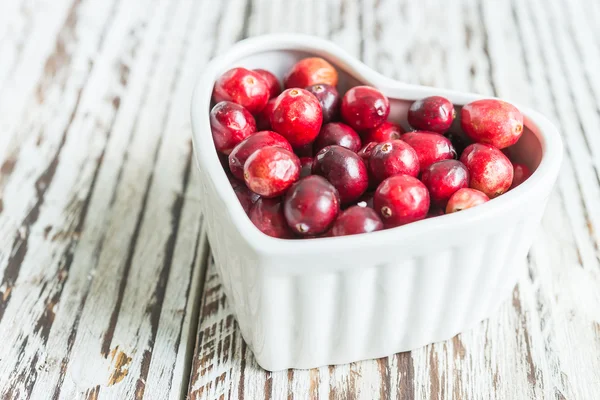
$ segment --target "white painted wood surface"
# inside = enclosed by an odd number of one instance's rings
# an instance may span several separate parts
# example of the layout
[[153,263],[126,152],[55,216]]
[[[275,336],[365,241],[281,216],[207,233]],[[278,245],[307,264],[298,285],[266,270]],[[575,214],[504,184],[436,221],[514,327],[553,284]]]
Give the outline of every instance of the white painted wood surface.
[[[315,0],[130,0],[13,0],[0,2],[0,398],[157,398],[282,398],[600,399],[600,118],[600,35],[598,2],[557,0],[501,1]],[[388,76],[410,82],[495,94],[540,109],[559,125],[567,147],[564,165],[540,230],[513,296],[495,316],[450,341],[382,359],[312,370],[267,373],[259,369],[237,331],[213,265],[205,261],[210,258],[198,209],[197,179],[191,159],[188,107],[192,84],[206,61],[245,36],[284,31],[309,33],[329,38]]]

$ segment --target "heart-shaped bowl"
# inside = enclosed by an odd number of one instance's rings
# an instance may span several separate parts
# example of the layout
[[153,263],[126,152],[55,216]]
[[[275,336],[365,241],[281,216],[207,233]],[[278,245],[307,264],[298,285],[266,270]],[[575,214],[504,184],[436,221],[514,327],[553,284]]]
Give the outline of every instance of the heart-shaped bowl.
[[362,235],[304,240],[286,240],[269,237],[254,227],[239,202],[220,163],[212,140],[209,113],[214,82],[226,70],[238,66],[267,69],[282,78],[295,62],[309,56],[323,57],[336,67],[340,76],[340,93],[357,84],[375,86],[391,99],[390,119],[407,127],[405,114],[412,101],[432,95],[446,96],[457,108],[483,96],[449,90],[406,84],[382,76],[328,41],[305,35],[278,34],[245,39],[206,66],[195,88],[191,111],[195,157],[201,175],[202,207],[210,244],[227,297],[244,339],[253,352],[258,364],[268,370],[315,367],[386,356],[450,338],[490,315],[510,294],[540,221],[560,167],[563,152],[561,139],[555,127],[542,115],[527,108],[519,107],[525,117],[525,132],[512,151],[512,158],[527,165],[535,172],[523,184],[503,195],[475,208],[412,223],[404,226]]

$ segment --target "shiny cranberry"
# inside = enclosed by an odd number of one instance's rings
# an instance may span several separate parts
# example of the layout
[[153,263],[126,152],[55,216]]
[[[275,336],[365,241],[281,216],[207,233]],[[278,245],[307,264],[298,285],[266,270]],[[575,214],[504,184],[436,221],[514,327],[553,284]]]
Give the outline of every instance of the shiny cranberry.
[[388,178],[381,183],[375,192],[374,201],[374,209],[379,213],[386,228],[390,228],[407,224],[408,223],[424,219],[427,215],[429,209],[430,201],[429,194],[424,184],[416,178],[406,175],[397,175]]
[[374,208],[373,204],[374,192],[366,192],[358,199],[357,204],[358,206],[362,206],[372,208]]
[[309,86],[305,89],[312,93],[318,100],[321,106],[323,114],[323,124],[335,121],[339,118],[339,111],[341,98],[340,98],[339,94],[334,86],[323,84],[318,84]]
[[486,99],[472,102],[464,106],[461,111],[461,126],[464,131],[470,138],[476,142],[489,144],[501,149],[508,147],[516,143],[523,133],[523,117],[520,111],[512,105],[503,101],[495,99]]
[[488,196],[484,193],[478,190],[469,188],[460,189],[451,196],[446,207],[446,213],[448,214],[466,209],[471,208],[489,201]]
[[449,139],[457,154],[457,158],[459,158],[466,147],[473,142],[464,135],[465,134],[454,132],[447,132],[444,136]]
[[418,156],[414,149],[402,140],[393,140],[380,143],[373,148],[369,161],[369,170],[372,176],[378,183],[391,176],[404,174],[416,177],[420,171]]
[[224,101],[215,105],[210,112],[210,122],[213,139],[217,151],[224,154],[229,154],[236,145],[256,131],[256,126],[255,121],[251,114],[243,107],[237,104],[228,101]]
[[408,122],[413,129],[435,132],[441,134],[445,133],[451,126],[456,114],[453,104],[446,98],[439,96],[431,96],[415,101],[410,107],[408,111]]
[[301,165],[300,178],[303,178],[312,174],[313,158],[311,157],[301,157],[300,160]]
[[280,198],[271,199],[267,198],[260,198],[253,206],[249,214],[250,219],[259,230],[267,235],[277,238],[288,239],[294,238],[294,234],[289,227],[285,218],[283,211],[283,204]]
[[255,193],[248,189],[244,182],[238,180],[232,177],[228,176],[229,181],[236,195],[244,210],[248,215],[253,205],[260,197],[259,195]]
[[373,232],[383,229],[383,224],[377,213],[372,208],[356,206],[352,206],[341,213],[335,221],[331,231],[332,236],[342,236]]
[[386,121],[376,128],[370,129],[364,132],[362,136],[364,142],[374,142],[379,143],[392,140],[400,139],[402,134],[404,131],[400,126]]
[[336,188],[324,178],[317,175],[311,175],[294,184],[287,192],[284,203],[284,214],[288,224],[295,233],[305,236],[310,236],[319,234],[327,231],[336,218],[340,210],[339,197]]
[[271,123],[270,119],[276,102],[276,98],[274,98],[269,100],[267,104],[260,112],[256,114],[255,118],[256,122],[257,130],[263,131],[264,130],[271,130]]
[[292,148],[288,141],[283,136],[271,131],[262,131],[254,134],[238,144],[229,155],[229,169],[234,176],[239,179],[244,179],[244,166],[246,161],[252,153],[262,148],[272,146],[278,147],[292,152]]
[[333,86],[336,86],[338,81],[338,74],[334,67],[324,59],[317,57],[311,57],[303,59],[296,63],[285,77],[284,82],[285,88],[303,88],[317,84],[325,84]]
[[299,179],[300,169],[300,162],[297,156],[289,151],[276,147],[265,147],[252,153],[248,158],[244,166],[244,179],[248,187],[254,192],[264,197],[276,197],[282,195],[293,183]]
[[361,158],[355,153],[350,150],[340,146],[333,145],[324,148],[316,154],[313,164],[313,174],[325,177],[337,190],[339,194],[341,204],[343,205],[351,203],[357,200],[366,190],[369,182],[368,179],[367,169]]
[[379,144],[375,142],[369,142],[360,149],[357,153],[365,162],[367,164],[370,157],[374,148]]
[[281,93],[282,89],[281,90],[281,85],[278,79],[275,75],[268,71],[263,69],[255,69],[254,71],[262,77],[265,81],[267,85],[269,92],[269,99],[273,98],[277,96]]
[[336,122],[323,125],[320,132],[315,141],[314,146],[314,151],[317,152],[326,146],[337,145],[350,149],[354,152],[358,152],[361,147],[361,141],[360,137],[352,128],[345,124]]
[[242,68],[233,68],[222,75],[216,81],[213,93],[213,98],[215,102],[230,101],[238,104],[247,109],[250,113],[255,114],[263,109],[269,99],[269,89],[266,82],[258,73]]
[[443,136],[432,132],[416,131],[404,134],[401,139],[412,147],[418,155],[419,160],[420,170],[423,171],[432,164],[438,161],[452,159],[456,158],[456,153],[450,141]]
[[321,107],[316,97],[306,90],[294,88],[296,89],[288,89],[278,96],[271,118],[271,124],[272,128],[286,138],[294,148],[306,145],[314,141],[319,133],[322,123],[322,114]]
[[429,192],[432,205],[439,207],[445,207],[450,197],[459,189],[468,187],[469,179],[468,169],[460,161],[454,160],[444,160],[431,164],[429,167],[422,171],[421,180],[427,188]]
[[469,187],[475,189],[479,190],[484,193],[490,198],[495,198],[508,190],[512,184],[513,178],[513,167],[510,161],[501,151],[494,147],[486,144],[475,143],[467,147],[463,153],[460,160],[468,169],[470,176]]
[[514,176],[510,189],[512,189],[518,186],[530,177],[532,174],[531,170],[524,164],[520,163],[513,163]]
[[367,86],[356,86],[347,91],[342,99],[341,110],[341,114],[345,122],[353,128],[358,131],[370,129],[377,127],[386,121],[390,111],[390,104],[388,98],[375,88]]

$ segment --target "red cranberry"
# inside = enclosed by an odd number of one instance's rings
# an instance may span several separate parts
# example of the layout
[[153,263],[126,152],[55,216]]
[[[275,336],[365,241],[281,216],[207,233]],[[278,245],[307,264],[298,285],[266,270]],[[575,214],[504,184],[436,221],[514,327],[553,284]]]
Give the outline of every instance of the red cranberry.
[[319,234],[327,231],[338,215],[340,208],[338,193],[334,186],[321,176],[315,175],[311,175],[294,184],[287,193],[284,203],[284,214],[287,221],[292,230],[298,234],[305,236],[310,236]]
[[423,171],[432,164],[438,161],[452,159],[456,158],[456,153],[450,141],[443,136],[432,132],[416,131],[404,134],[401,139],[412,147],[418,155],[419,160],[420,170]]
[[518,186],[530,177],[532,174],[531,170],[524,164],[520,163],[513,163],[514,176],[510,189],[512,189]]
[[320,132],[315,141],[313,150],[317,152],[323,148],[330,145],[338,145],[349,149],[355,152],[359,151],[361,147],[361,140],[359,136],[352,128],[345,124],[336,122],[323,125]]
[[392,140],[400,139],[403,132],[402,128],[400,126],[386,121],[378,127],[368,130],[362,134],[363,140],[365,142],[374,142],[379,143]]
[[367,169],[361,158],[355,153],[350,150],[340,146],[333,145],[323,148],[316,156],[313,163],[313,174],[320,175],[326,178],[337,190],[342,204],[348,204],[355,201],[366,191],[369,182],[368,178]]
[[271,118],[271,124],[272,128],[286,138],[294,148],[309,144],[314,141],[319,133],[322,122],[322,114],[321,107],[316,97],[306,90],[294,88],[285,90],[282,94],[278,96]]
[[356,206],[352,206],[340,214],[333,226],[331,232],[332,236],[342,236],[373,232],[383,229],[383,223],[375,211],[371,208]]
[[448,130],[456,116],[456,113],[453,104],[446,98],[439,96],[431,96],[415,101],[410,107],[408,111],[408,122],[414,129],[421,130],[430,131],[442,134]]
[[340,97],[338,92],[334,86],[323,84],[317,84],[306,87],[306,90],[312,93],[318,100],[321,106],[323,114],[323,124],[331,122],[339,118]]
[[244,179],[248,187],[254,192],[264,197],[276,197],[282,195],[293,183],[299,179],[300,169],[300,162],[297,156],[289,151],[276,147],[265,147],[256,151],[249,156],[244,166]]
[[516,143],[523,133],[523,117],[519,110],[511,104],[495,99],[486,99],[472,102],[464,106],[461,111],[461,127],[468,136],[476,142],[490,144],[500,149],[503,149]]
[[490,198],[495,198],[508,190],[512,184],[513,178],[513,167],[510,161],[501,151],[494,147],[486,144],[475,143],[467,147],[463,153],[460,160],[468,169],[470,176],[469,187],[479,190],[484,193]]
[[346,123],[358,131],[370,129],[377,127],[387,120],[390,110],[390,104],[388,98],[375,88],[367,86],[356,86],[347,91],[342,99],[341,110],[342,117]]
[[313,158],[311,157],[301,157],[300,160],[301,165],[300,178],[303,178],[312,174]]
[[283,136],[271,131],[261,131],[252,135],[237,145],[229,155],[229,169],[236,178],[240,179],[244,179],[244,166],[246,161],[255,151],[265,147],[274,146],[287,150],[291,152],[292,148],[288,141]]
[[449,139],[457,154],[457,158],[459,158],[464,150],[468,145],[472,143],[467,137],[460,133],[453,132],[449,132],[444,135],[447,139]]
[[448,214],[470,208],[484,203],[489,200],[488,196],[484,193],[478,190],[469,188],[460,189],[451,196],[446,207],[446,213]]
[[269,92],[269,99],[273,98],[279,95],[282,91],[280,83],[278,79],[275,75],[268,71],[263,69],[255,69],[254,71],[262,77],[265,81],[267,85]]
[[246,185],[241,181],[235,179],[235,178],[228,176],[229,181],[234,191],[244,210],[248,215],[253,205],[260,197],[259,195],[255,193],[248,189]]
[[257,129],[261,131],[266,130],[271,130],[271,124],[270,120],[276,102],[276,98],[274,98],[269,100],[267,104],[255,117]]
[[280,198],[272,199],[264,198],[260,198],[253,206],[249,214],[250,219],[260,231],[272,237],[286,239],[294,238],[294,235],[288,225],[283,212],[283,204]]
[[430,201],[429,194],[424,184],[414,177],[406,175],[397,175],[388,178],[381,183],[375,192],[374,201],[374,209],[379,213],[386,228],[390,228],[407,224],[408,223],[424,219],[427,215],[429,209]]
[[419,161],[418,156],[413,148],[402,140],[393,140],[380,143],[373,148],[369,161],[369,171],[376,182],[380,182],[391,176],[404,174],[416,177],[419,172]]
[[242,68],[233,68],[222,75],[216,81],[213,93],[213,98],[215,102],[230,101],[241,105],[253,114],[257,113],[263,109],[269,99],[269,89],[266,82],[258,73]]
[[210,112],[210,122],[213,139],[217,151],[224,154],[229,154],[236,145],[256,131],[256,126],[254,118],[246,109],[239,105],[228,101],[224,101],[215,105]]
[[432,205],[439,207],[445,207],[450,197],[459,189],[468,187],[469,179],[468,169],[460,161],[454,160],[444,160],[432,164],[422,172],[421,180],[427,188],[429,192]]
[[374,192],[366,192],[358,199],[357,204],[358,206],[362,206],[372,208],[374,208],[373,204]]
[[285,77],[284,82],[285,88],[305,88],[305,87],[317,84],[327,84],[332,86],[336,86],[338,81],[338,76],[337,72],[333,66],[322,58],[316,57],[311,57],[303,59],[296,63]]

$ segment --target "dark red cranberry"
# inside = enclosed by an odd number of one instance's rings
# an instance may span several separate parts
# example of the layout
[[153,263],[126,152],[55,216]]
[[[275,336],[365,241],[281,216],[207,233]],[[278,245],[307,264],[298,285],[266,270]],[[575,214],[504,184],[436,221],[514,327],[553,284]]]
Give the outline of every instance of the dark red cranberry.
[[472,143],[464,134],[455,132],[447,132],[444,136],[451,141],[452,145],[457,153],[457,158],[459,158],[466,147]]
[[317,175],[312,175],[302,179],[293,185],[287,192],[284,203],[284,214],[288,224],[294,232],[303,236],[310,236],[319,234],[327,231],[336,218],[340,210],[339,196],[335,187],[324,178]]
[[323,125],[319,134],[316,139],[313,147],[315,152],[317,152],[326,146],[337,145],[350,149],[354,152],[358,152],[361,147],[361,140],[359,136],[352,128],[345,124],[336,122]]
[[230,101],[238,104],[247,109],[250,113],[255,114],[263,109],[269,99],[269,89],[264,79],[258,73],[242,68],[233,68],[222,75],[216,81],[213,93],[213,98],[215,102]]
[[228,176],[229,181],[234,191],[244,210],[248,215],[253,205],[260,197],[259,195],[255,193],[248,189],[244,182],[238,180],[230,176]]
[[530,177],[532,173],[530,169],[524,164],[520,163],[513,163],[514,177],[510,189],[512,189],[518,186]]
[[303,89],[295,88],[286,90],[278,97],[271,116],[271,124],[272,128],[286,138],[294,148],[300,147],[312,143],[317,136],[320,130],[322,122],[322,113],[320,104],[314,95]]
[[300,169],[300,162],[297,156],[291,152],[277,147],[266,147],[253,152],[248,158],[244,166],[244,179],[248,187],[254,192],[264,197],[272,198],[282,195],[293,183],[299,179]]
[[276,102],[276,98],[274,98],[269,100],[267,104],[255,117],[257,128],[257,130],[261,131],[266,130],[271,130],[271,124],[270,120]]
[[284,78],[284,84],[286,88],[303,88],[317,84],[326,84],[336,87],[338,80],[338,74],[334,67],[324,59],[317,57],[311,57],[300,60],[296,63]]
[[451,126],[456,114],[453,104],[446,98],[439,96],[431,96],[415,101],[410,107],[408,111],[408,122],[413,129],[435,132],[441,134],[445,133]]
[[324,177],[337,189],[340,199],[342,205],[349,204],[357,200],[366,190],[369,184],[367,169],[361,158],[355,153],[350,150],[340,146],[333,145],[324,148],[316,154],[313,164],[313,174],[319,175]]
[[416,131],[404,134],[401,139],[412,147],[418,155],[419,160],[420,170],[423,171],[432,164],[438,161],[452,159],[456,158],[456,153],[450,141],[443,136],[432,132]]
[[448,214],[466,209],[471,208],[489,201],[488,196],[484,193],[478,190],[469,188],[463,188],[454,193],[450,198],[446,207],[446,213]]
[[300,160],[301,165],[300,178],[303,178],[312,174],[313,158],[311,157],[301,157]]
[[390,228],[403,225],[423,219],[427,216],[430,204],[429,194],[424,184],[416,178],[406,175],[397,175],[388,178],[381,183],[375,192],[374,201],[374,209],[379,213],[386,228]]
[[516,143],[523,133],[523,116],[517,108],[510,104],[500,100],[494,99],[485,99],[472,102],[464,106],[461,111],[461,126],[464,131],[474,142],[490,144],[499,149],[503,149]]
[[416,177],[420,171],[418,155],[413,148],[402,140],[393,140],[380,143],[373,148],[369,161],[369,170],[372,176],[378,183],[391,176],[404,174]]
[[357,204],[357,205],[372,208],[374,208],[373,204],[374,192],[366,192],[358,199]]
[[372,142],[381,143],[381,142],[399,139],[404,132],[400,126],[386,121],[378,127],[365,131],[362,136],[364,142]]
[[369,142],[360,149],[357,154],[368,164],[368,161],[371,155],[373,150],[377,145],[379,143],[373,142]]
[[210,112],[210,122],[213,139],[217,151],[224,154],[229,154],[236,145],[256,131],[256,126],[255,121],[251,114],[243,107],[237,104],[228,101],[224,101],[215,105]]
[[239,179],[244,179],[244,166],[246,161],[255,151],[265,147],[274,146],[287,150],[291,152],[292,148],[288,141],[282,136],[272,131],[262,131],[254,134],[247,138],[237,145],[229,155],[229,169],[234,176]]
[[469,187],[480,191],[484,193],[490,198],[494,198],[506,192],[511,186],[513,179],[513,167],[511,162],[501,151],[494,147],[486,144],[475,143],[467,147],[463,153],[460,160],[467,168],[470,176]]
[[283,206],[282,199],[278,198],[272,199],[264,198],[260,198],[253,206],[249,214],[250,219],[259,230],[269,236],[277,238],[288,239],[294,238],[294,235],[288,225],[283,212]]
[[469,176],[467,168],[460,161],[454,160],[444,160],[431,164],[429,167],[422,171],[421,180],[427,188],[429,192],[432,205],[444,209],[450,197],[458,190],[462,188],[467,188],[469,183]]
[[340,98],[339,94],[335,87],[327,84],[318,84],[306,87],[306,90],[312,93],[318,100],[321,106],[323,114],[323,125],[334,121],[339,118]]
[[383,229],[383,224],[377,213],[372,208],[356,206],[352,206],[341,213],[335,221],[331,231],[332,236],[342,236],[373,232]]
[[390,104],[388,98],[375,88],[367,86],[357,86],[348,90],[342,99],[341,110],[341,114],[345,122],[353,128],[358,131],[370,129],[377,127],[386,121],[390,111]]
[[278,79],[275,75],[268,71],[263,69],[255,69],[254,71],[262,77],[265,81],[267,85],[269,92],[269,99],[273,98],[277,96],[281,93],[282,89],[281,90],[281,85]]

